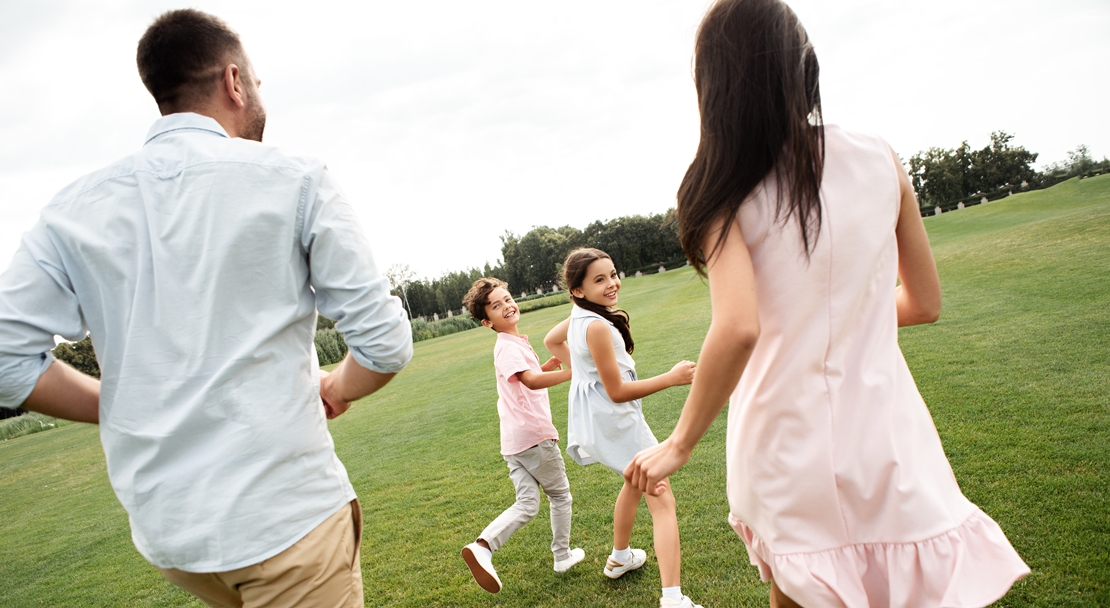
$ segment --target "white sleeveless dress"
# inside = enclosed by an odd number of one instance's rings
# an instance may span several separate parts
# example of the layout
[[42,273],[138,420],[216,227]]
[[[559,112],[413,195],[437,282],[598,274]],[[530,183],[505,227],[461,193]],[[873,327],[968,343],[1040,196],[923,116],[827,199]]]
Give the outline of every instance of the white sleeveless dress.
[[822,194],[822,225],[812,256],[805,258],[796,220],[775,221],[774,185],[768,182],[740,207],[738,223],[754,265],[761,336],[730,402],[727,442],[728,493],[731,524],[747,545],[750,560],[791,598],[805,606],[984,606],[1004,595],[1014,581],[1030,572],[996,523],[961,494],[931,418],[899,348],[894,292],[898,259],[895,231],[900,199],[896,166],[885,141],[828,125]]
[[567,340],[571,353],[572,375],[568,398],[568,413],[567,452],[579,465],[587,465],[599,462],[621,474],[637,453],[658,443],[644,419],[640,400],[615,404],[607,395],[586,342],[586,329],[591,322],[603,322],[612,334],[613,346],[622,376],[629,381],[636,381],[635,362],[625,349],[625,343],[618,330],[600,315],[573,305]]

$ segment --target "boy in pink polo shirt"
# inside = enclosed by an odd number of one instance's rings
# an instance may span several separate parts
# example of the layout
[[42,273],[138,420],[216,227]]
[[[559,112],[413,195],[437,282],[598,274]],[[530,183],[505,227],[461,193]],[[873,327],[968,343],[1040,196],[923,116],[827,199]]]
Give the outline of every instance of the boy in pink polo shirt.
[[516,501],[484,529],[476,541],[465,546],[461,554],[478,584],[488,592],[498,593],[502,585],[492,564],[492,553],[498,549],[519,529],[535,517],[539,509],[541,487],[549,500],[553,538],[551,549],[554,554],[554,571],[564,572],[585,558],[582,548],[569,549],[572,500],[562,455],[557,444],[559,434],[552,423],[547,388],[571,379],[571,369],[561,369],[560,361],[553,357],[541,366],[527,338],[518,332],[519,310],[504,282],[494,278],[483,278],[475,281],[463,300],[473,317],[498,333],[494,350],[494,364],[499,398],[497,404],[500,421],[501,450],[516,490]]

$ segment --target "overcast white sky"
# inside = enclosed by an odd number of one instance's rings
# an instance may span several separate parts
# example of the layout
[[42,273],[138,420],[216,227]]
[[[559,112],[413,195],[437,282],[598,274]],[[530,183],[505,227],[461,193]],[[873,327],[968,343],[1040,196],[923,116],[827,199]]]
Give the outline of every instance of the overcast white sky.
[[[666,211],[697,144],[698,118],[690,69],[694,33],[709,3],[704,0],[551,2],[426,0],[420,2],[196,0],[187,4],[157,0],[0,0],[0,269],[7,266],[22,237],[54,194],[75,178],[137,150],[158,113],[134,69],[135,45],[150,21],[163,10],[190,6],[221,16],[239,31],[263,81],[262,93],[268,108],[266,142],[325,159],[359,211],[381,267],[407,262],[420,278],[498,261],[503,232],[522,234],[535,225],[584,227],[589,221]],[[791,3],[810,33],[820,60],[826,121],[883,135],[905,159],[927,147],[985,146],[992,130],[1012,132],[1015,144],[1039,153],[1038,166],[1065,158],[1067,151],[1086,143],[1097,160],[1110,154],[1110,80],[1104,76],[1110,49],[1110,2],[1099,0],[932,0],[797,0]]]

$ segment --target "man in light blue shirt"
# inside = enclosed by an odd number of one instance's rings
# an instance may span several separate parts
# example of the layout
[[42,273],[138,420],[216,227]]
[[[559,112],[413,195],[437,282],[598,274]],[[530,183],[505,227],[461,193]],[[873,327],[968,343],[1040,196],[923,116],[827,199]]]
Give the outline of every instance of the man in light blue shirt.
[[[139,72],[162,112],[141,151],[76,181],[53,198],[0,279],[0,407],[22,407],[60,417],[99,424],[111,485],[129,515],[135,546],[165,576],[213,605],[362,606],[362,587],[358,553],[361,516],[345,469],[336,456],[326,421],[387,383],[412,357],[411,331],[405,313],[378,270],[350,205],[323,163],[260,144],[266,119],[257,79],[235,32],[219,19],[195,10],[166,12],[152,24],[138,45]],[[102,369],[100,383],[51,358],[55,335],[79,340],[88,329]],[[348,343],[350,354],[330,375],[319,371],[313,342],[317,310],[334,321]]]

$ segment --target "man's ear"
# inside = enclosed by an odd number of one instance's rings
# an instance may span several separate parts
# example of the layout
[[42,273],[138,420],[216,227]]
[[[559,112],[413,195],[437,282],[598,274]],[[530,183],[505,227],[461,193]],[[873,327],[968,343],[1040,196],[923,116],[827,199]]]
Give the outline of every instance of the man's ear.
[[223,76],[221,80],[223,92],[231,102],[240,108],[245,107],[246,103],[246,96],[244,88],[245,84],[242,79],[243,74],[239,67],[233,63],[229,63],[224,69]]

